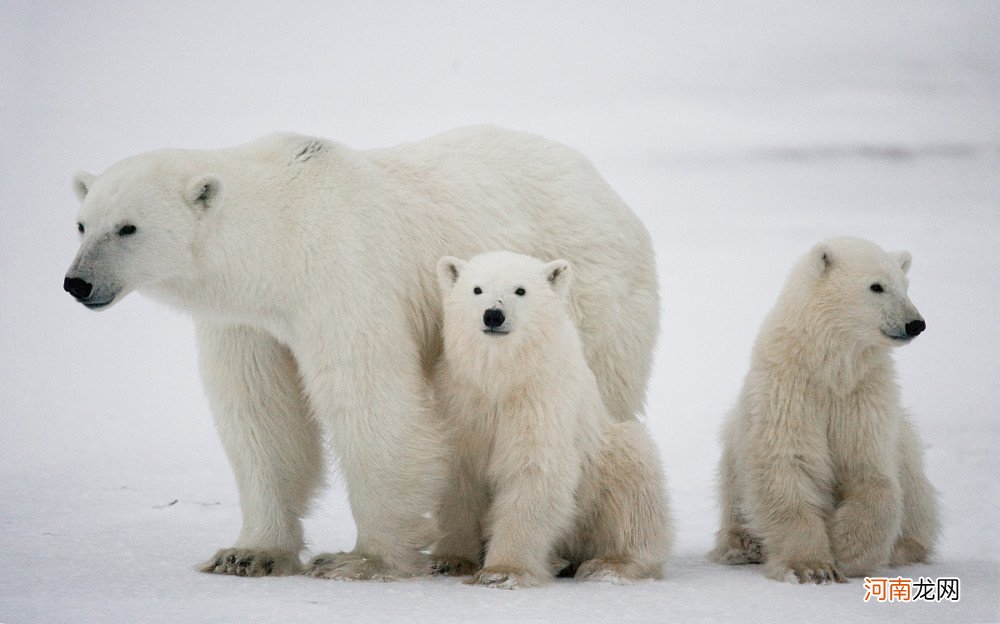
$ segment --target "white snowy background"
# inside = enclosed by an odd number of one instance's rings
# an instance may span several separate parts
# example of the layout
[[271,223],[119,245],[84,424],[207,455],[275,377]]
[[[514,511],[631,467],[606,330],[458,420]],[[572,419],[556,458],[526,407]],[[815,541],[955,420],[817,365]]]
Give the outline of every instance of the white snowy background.
[[[601,622],[1000,621],[1000,259],[1000,2],[828,2],[412,2],[66,2],[9,0],[0,4],[0,524],[0,622]],[[303,577],[250,579],[199,574],[192,567],[232,541],[240,526],[237,493],[199,385],[190,319],[135,295],[105,313],[88,312],[60,289],[77,244],[70,178],[78,168],[98,173],[124,156],[161,147],[222,148],[280,129],[316,134],[364,149],[415,140],[455,126],[486,122],[539,133],[583,150],[646,223],[657,245],[664,318],[648,402],[648,421],[663,454],[680,535],[666,580],[625,587],[560,581],[542,589],[508,592],[466,587],[454,579],[422,579],[386,584],[321,581]],[[914,254],[910,294],[929,324],[926,334],[897,352],[900,385],[925,441],[927,472],[941,493],[944,533],[933,563],[892,571],[905,577],[960,577],[960,603],[864,604],[861,580],[838,586],[797,586],[765,580],[757,567],[725,568],[704,561],[717,523],[713,484],[719,422],[738,392],[754,336],[793,261],[821,238],[843,234],[869,237],[888,249],[907,248]],[[311,551],[350,549],[355,533],[341,484],[335,480],[306,524]]]

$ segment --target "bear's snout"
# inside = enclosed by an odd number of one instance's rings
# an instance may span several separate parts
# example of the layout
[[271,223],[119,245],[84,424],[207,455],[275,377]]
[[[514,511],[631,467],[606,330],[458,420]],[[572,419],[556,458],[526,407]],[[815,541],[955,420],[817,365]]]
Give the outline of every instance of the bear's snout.
[[83,300],[90,296],[93,288],[92,284],[80,278],[70,277],[66,277],[64,280],[64,290],[78,300]]
[[917,319],[906,323],[905,328],[906,335],[912,337],[916,337],[926,329],[926,325],[925,321],[921,319]]
[[483,322],[490,330],[502,326],[505,320],[505,316],[502,310],[498,308],[491,308],[484,311]]

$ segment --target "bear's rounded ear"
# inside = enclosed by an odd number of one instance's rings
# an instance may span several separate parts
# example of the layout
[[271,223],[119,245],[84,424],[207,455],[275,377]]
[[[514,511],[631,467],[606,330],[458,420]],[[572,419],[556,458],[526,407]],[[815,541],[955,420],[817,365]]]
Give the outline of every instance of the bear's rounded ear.
[[556,291],[562,295],[567,292],[571,281],[572,275],[571,265],[565,260],[559,259],[548,263],[543,267],[543,271],[546,278],[549,283]]
[[818,278],[826,273],[832,265],[833,261],[833,256],[830,247],[825,243],[819,243],[813,247],[809,254],[810,264],[814,277]]
[[440,259],[437,265],[437,274],[440,287],[443,292],[448,292],[455,283],[466,266],[466,262],[455,257],[449,256],[445,256]]
[[897,251],[890,254],[895,260],[902,270],[904,274],[907,274],[912,262],[912,257],[910,252],[904,250],[902,251]]
[[221,179],[217,176],[213,174],[206,174],[195,178],[190,181],[184,193],[184,200],[191,206],[206,209],[217,206],[221,201],[222,197],[223,185]]
[[94,175],[82,170],[76,173],[73,178],[73,189],[79,201],[83,201],[92,185],[95,179]]

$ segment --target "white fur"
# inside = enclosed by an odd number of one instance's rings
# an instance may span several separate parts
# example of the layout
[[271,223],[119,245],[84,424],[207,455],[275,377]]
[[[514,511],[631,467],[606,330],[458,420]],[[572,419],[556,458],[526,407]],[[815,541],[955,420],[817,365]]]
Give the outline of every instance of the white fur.
[[[764,563],[771,578],[819,582],[840,581],[842,576],[872,575],[883,566],[925,561],[938,537],[936,494],[924,475],[919,437],[901,406],[890,349],[907,341],[905,327],[909,321],[922,320],[907,295],[910,255],[906,252],[888,254],[870,242],[849,237],[821,242],[795,266],[778,301],[760,331],[740,399],[725,423],[720,471],[722,521],[713,558],[724,563]],[[877,283],[883,292],[872,292]]]
[[[491,587],[508,588],[541,584],[564,566],[578,567],[577,577],[598,580],[660,578],[671,540],[661,471],[655,447],[640,422],[615,422],[602,402],[595,377],[587,365],[578,333],[568,313],[572,269],[564,259],[547,263],[511,252],[493,252],[474,257],[468,263],[446,256],[439,264],[439,277],[444,293],[444,357],[439,365],[435,388],[451,437],[454,456],[450,483],[438,512],[444,535],[432,552],[439,571],[454,574],[477,573],[471,582]],[[503,314],[502,324],[485,322],[489,315]]]
[[[573,261],[577,276],[571,307],[606,405],[617,420],[628,421],[642,407],[658,321],[657,279],[649,237],[643,226],[580,154],[542,138],[493,128],[456,130],[419,143],[362,152],[325,140],[296,135],[273,135],[229,150],[162,150],[122,160],[102,175],[78,174],[73,185],[83,202],[77,219],[84,227],[81,248],[67,276],[93,285],[85,304],[108,306],[135,289],[192,313],[196,322],[203,374],[211,406],[240,490],[244,527],[233,549],[221,550],[205,569],[236,574],[294,570],[303,544],[301,518],[322,480],[323,465],[318,423],[332,433],[334,451],[345,476],[358,531],[355,552],[319,556],[310,568],[316,575],[349,578],[390,578],[423,570],[420,552],[435,536],[424,516],[438,496],[444,477],[443,445],[429,402],[431,372],[440,352],[440,298],[433,271],[440,256],[504,248]],[[124,224],[135,225],[136,233],[119,236]]]

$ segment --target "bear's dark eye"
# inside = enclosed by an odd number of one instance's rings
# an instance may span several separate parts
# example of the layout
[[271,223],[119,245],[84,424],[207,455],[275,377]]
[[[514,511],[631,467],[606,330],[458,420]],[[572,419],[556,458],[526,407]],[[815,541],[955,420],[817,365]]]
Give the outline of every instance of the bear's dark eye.
[[527,293],[523,287],[520,287],[515,290],[515,294],[519,296],[523,296]]
[[121,227],[118,232],[118,235],[122,237],[127,236],[134,234],[137,230],[136,226],[128,224]]
[[84,233],[84,226],[82,223],[78,223],[78,232],[80,233]]
[[479,295],[482,294],[482,289],[478,286],[474,288],[473,291],[475,295]]
[[879,283],[873,283],[870,287],[871,292],[880,293],[884,292],[883,286]]

